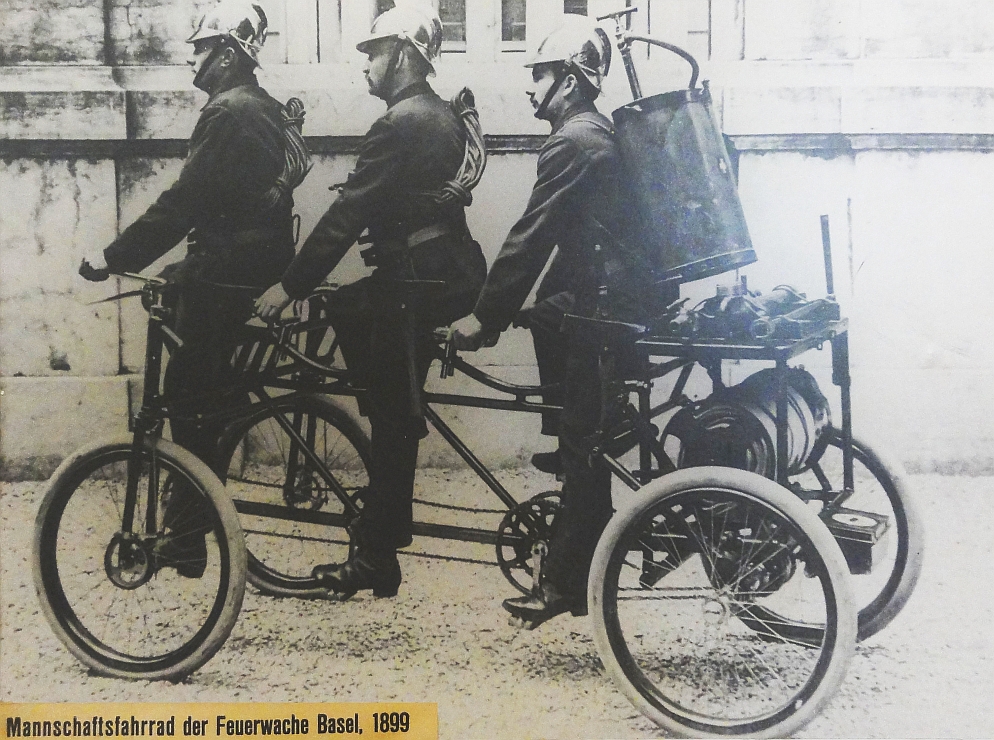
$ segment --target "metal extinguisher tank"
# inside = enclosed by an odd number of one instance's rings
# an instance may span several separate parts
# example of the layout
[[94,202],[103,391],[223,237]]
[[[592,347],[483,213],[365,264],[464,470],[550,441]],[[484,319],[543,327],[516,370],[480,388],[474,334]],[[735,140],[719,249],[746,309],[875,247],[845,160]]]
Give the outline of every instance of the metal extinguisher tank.
[[[712,110],[708,87],[697,88],[698,63],[684,50],[653,38],[622,32],[618,22],[619,44],[635,100],[613,112],[617,138],[634,191],[642,224],[643,239],[655,250],[656,262],[662,269],[662,279],[683,283],[718,274],[756,262],[727,150]],[[642,97],[629,49],[633,39],[663,47],[685,58],[693,68],[689,89]],[[634,8],[607,16],[619,21],[622,15],[633,12]]]

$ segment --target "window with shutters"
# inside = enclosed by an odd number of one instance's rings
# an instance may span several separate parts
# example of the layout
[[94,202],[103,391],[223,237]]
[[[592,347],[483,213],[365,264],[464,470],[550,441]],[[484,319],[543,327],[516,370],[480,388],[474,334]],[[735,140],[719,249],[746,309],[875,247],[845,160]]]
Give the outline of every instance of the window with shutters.
[[526,0],[501,0],[501,40],[506,50],[524,49],[526,38]]

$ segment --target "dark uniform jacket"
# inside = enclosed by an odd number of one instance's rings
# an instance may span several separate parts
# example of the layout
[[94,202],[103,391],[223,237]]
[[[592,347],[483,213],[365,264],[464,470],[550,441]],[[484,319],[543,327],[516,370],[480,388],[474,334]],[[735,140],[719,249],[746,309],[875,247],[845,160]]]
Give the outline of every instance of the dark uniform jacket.
[[[356,165],[335,201],[319,221],[281,281],[289,297],[302,298],[320,284],[368,227],[371,244],[384,253],[402,247],[407,237],[428,227],[441,226],[446,233],[409,249],[414,271],[397,277],[448,281],[450,288],[445,300],[448,305],[462,304],[455,319],[470,312],[484,278],[487,266],[478,245],[469,237],[462,204],[439,205],[425,194],[439,189],[449,180],[454,179],[463,161],[466,137],[462,122],[425,81],[404,88],[388,105],[388,111],[374,123],[362,141]],[[386,259],[381,263],[392,272]]]
[[[474,313],[487,332],[503,331],[511,322],[558,244],[559,251],[536,295],[539,301],[561,292],[570,292],[576,297],[575,313],[592,314],[605,268],[608,273],[612,319],[632,320],[637,317],[653,277],[633,235],[626,181],[611,122],[587,102],[565,113],[539,152],[537,178],[525,212],[511,230],[489,274]],[[595,258],[594,244],[602,245],[602,258]]]
[[261,196],[272,187],[282,171],[285,159],[282,105],[261,89],[253,76],[243,83],[214,95],[204,107],[191,137],[188,156],[177,181],[136,221],[125,230],[104,252],[111,271],[140,271],[168,251],[193,230],[186,266],[191,274],[222,282],[251,284],[266,287],[276,282],[293,255],[292,200],[286,197],[272,210],[260,208]]

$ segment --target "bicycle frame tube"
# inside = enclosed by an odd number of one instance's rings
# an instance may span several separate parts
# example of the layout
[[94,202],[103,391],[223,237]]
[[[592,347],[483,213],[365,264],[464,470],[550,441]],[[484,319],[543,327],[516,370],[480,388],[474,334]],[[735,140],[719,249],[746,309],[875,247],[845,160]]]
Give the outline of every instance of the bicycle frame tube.
[[[300,451],[329,486],[351,515],[358,515],[360,511],[356,505],[348,496],[346,491],[330,472],[313,450],[313,445],[309,445],[300,432],[301,420],[295,415],[294,421],[288,421],[284,414],[275,414],[274,418],[280,426],[291,438],[291,463],[296,471],[296,451]],[[265,401],[269,403],[272,399],[262,390],[257,388],[256,393]],[[313,442],[313,425],[316,421],[312,418],[309,426],[310,436]],[[292,486],[293,479],[288,472],[286,486]]]
[[[721,368],[723,359],[775,360],[777,481],[786,484],[786,385],[787,361],[829,339],[832,345],[835,383],[841,387],[843,412],[844,491],[835,493],[844,499],[852,492],[851,416],[849,406],[847,331],[844,320],[817,334],[783,346],[766,347],[735,343],[705,342],[689,344],[684,341],[652,338],[638,342],[645,352],[639,378],[625,383],[605,385],[605,391],[636,394],[636,407],[627,414],[627,421],[608,429],[600,429],[601,439],[587,451],[592,460],[597,459],[633,491],[676,468],[664,452],[651,419],[692,402],[684,392],[694,367],[702,365],[717,388],[722,387]],[[420,407],[425,418],[488,487],[510,509],[520,504],[435,410],[434,404],[531,413],[561,410],[561,406],[528,399],[550,391],[553,386],[520,385],[500,380],[441,348],[436,353],[448,370],[457,369],[483,386],[512,397],[505,398],[419,391]],[[295,361],[297,376],[285,373],[264,380],[264,385],[298,392],[356,396],[365,391],[347,383],[347,370],[324,368],[298,352],[287,352]],[[302,428],[302,420],[278,415],[276,420],[292,440],[288,482],[293,480],[300,463],[296,453],[300,452],[335,492],[351,514],[359,511],[310,447],[313,435]],[[458,534],[440,525],[426,525],[418,534],[486,542],[485,531],[458,527]],[[679,374],[667,399],[656,406],[651,405],[652,382],[679,370]],[[631,471],[618,461],[618,456],[639,447],[639,470]],[[264,402],[271,400],[262,389],[251,389]],[[661,362],[650,361],[653,354],[671,358]],[[659,460],[659,468],[652,469],[653,455]],[[328,380],[317,380],[320,374]]]
[[[145,380],[143,390],[142,405],[134,420],[133,427],[133,440],[128,465],[127,482],[122,520],[122,532],[133,533],[135,511],[137,506],[138,484],[143,463],[144,449],[147,438],[157,433],[161,418],[162,407],[159,389],[162,367],[162,351],[167,337],[175,347],[182,346],[182,342],[164,323],[168,314],[161,301],[161,293],[146,285],[145,290],[151,294],[155,302],[149,309],[149,318],[146,337]],[[153,447],[151,455],[149,475],[149,498],[146,514],[146,531],[155,532],[157,524],[155,520],[158,488],[158,467]]]

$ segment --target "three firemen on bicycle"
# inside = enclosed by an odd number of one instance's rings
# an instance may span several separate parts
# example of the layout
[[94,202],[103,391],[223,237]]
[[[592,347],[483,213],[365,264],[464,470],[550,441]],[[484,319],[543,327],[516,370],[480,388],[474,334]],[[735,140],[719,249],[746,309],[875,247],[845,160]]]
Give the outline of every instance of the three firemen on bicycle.
[[[394,596],[402,580],[396,551],[411,543],[413,482],[419,443],[427,430],[411,398],[412,382],[425,383],[435,328],[449,323],[456,348],[471,350],[510,325],[557,246],[558,250],[529,314],[542,383],[561,383],[562,419],[546,418],[542,431],[559,434],[559,452],[536,463],[564,474],[562,506],[554,521],[547,564],[537,593],[503,602],[506,609],[531,627],[566,611],[585,613],[587,573],[597,540],[611,514],[610,473],[588,463],[581,441],[596,430],[601,413],[597,344],[560,331],[565,314],[633,321],[664,299],[653,292],[651,271],[625,207],[631,203],[611,122],[594,107],[610,65],[611,45],[605,33],[584,17],[570,16],[538,46],[527,91],[536,117],[551,123],[551,134],[539,153],[537,177],[526,209],[508,235],[488,275],[482,251],[465,224],[469,195],[454,185],[467,149],[467,124],[428,85],[441,48],[441,23],[430,5],[401,4],[381,14],[357,49],[368,57],[363,70],[370,93],[388,105],[363,138],[354,172],[294,257],[291,187],[286,186],[286,120],[282,106],[258,86],[254,73],[268,24],[261,6],[245,0],[222,0],[200,23],[190,40],[195,85],[210,96],[191,137],[189,154],[176,183],[106,249],[83,262],[79,271],[87,280],[105,279],[109,272],[140,271],[188,236],[188,256],[170,271],[181,286],[173,327],[185,343],[167,368],[166,399],[187,421],[171,422],[174,439],[208,461],[221,431],[196,420],[219,395],[235,329],[255,312],[265,320],[275,320],[291,300],[307,297],[366,231],[364,255],[374,274],[340,290],[343,309],[333,322],[348,364],[367,391],[362,407],[371,422],[372,460],[361,516],[351,529],[355,546],[344,563],[317,566],[314,575],[342,598],[370,588],[378,596]],[[405,342],[403,305],[417,281],[443,281],[445,288],[420,296],[414,342]],[[198,578],[204,558],[203,542],[194,537],[177,571]],[[166,523],[175,529],[184,526],[181,490],[167,504]],[[223,286],[256,286],[268,290],[253,303],[245,291]]]

